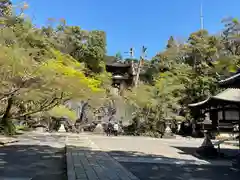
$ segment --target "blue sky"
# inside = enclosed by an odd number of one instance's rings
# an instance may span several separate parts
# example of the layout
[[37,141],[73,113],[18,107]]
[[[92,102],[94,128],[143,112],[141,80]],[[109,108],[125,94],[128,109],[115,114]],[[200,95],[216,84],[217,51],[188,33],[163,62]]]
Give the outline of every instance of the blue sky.
[[[172,35],[180,41],[186,39],[191,32],[196,31],[200,28],[200,6],[201,0],[130,0],[44,0],[24,0],[29,4],[30,8],[26,13],[32,18],[35,24],[40,25],[46,24],[48,18],[65,18],[65,19],[69,25],[77,25],[86,30],[104,30],[107,35],[107,51],[109,55],[114,55],[119,51],[123,53],[131,47],[135,47],[135,56],[138,57],[143,44],[148,48],[148,58],[152,57],[158,52],[164,49],[168,39]],[[223,27],[221,20],[225,17],[240,17],[240,13],[239,9],[240,5],[240,0],[202,0],[203,4],[204,20],[204,27],[211,33],[217,33],[221,31]],[[13,3],[23,2],[20,0],[13,0]]]

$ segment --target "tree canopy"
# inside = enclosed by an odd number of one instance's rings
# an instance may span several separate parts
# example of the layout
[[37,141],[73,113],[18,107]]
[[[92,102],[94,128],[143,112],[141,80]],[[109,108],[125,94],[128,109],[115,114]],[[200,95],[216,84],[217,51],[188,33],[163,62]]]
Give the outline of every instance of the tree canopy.
[[[114,101],[110,92],[111,84],[111,75],[105,69],[105,63],[112,62],[119,60],[127,62],[132,61],[138,64],[141,59],[124,58],[120,51],[114,56],[108,56],[106,49],[106,32],[98,30],[85,30],[78,26],[70,25],[63,19],[58,20],[50,18],[49,22],[55,22],[56,26],[49,24],[40,28],[35,27],[31,21],[24,16],[24,10],[28,8],[27,4],[20,5],[20,15],[13,12],[11,1],[7,0],[1,0],[0,5],[1,26],[0,49],[0,122],[2,129],[8,132],[12,132],[11,128],[11,119],[23,119],[27,121],[31,116],[45,111],[50,115],[58,117],[64,112],[72,119],[77,118],[64,104],[70,100],[75,101],[86,100],[93,107],[99,108]],[[134,111],[134,118],[142,119],[143,125],[141,129],[142,133],[150,132],[154,133],[158,132],[159,123],[172,119],[191,120],[188,108],[189,103],[203,100],[212,94],[216,94],[219,90],[215,84],[218,80],[238,71],[240,64],[240,44],[239,35],[240,27],[239,22],[236,18],[223,19],[224,29],[220,35],[210,35],[206,29],[191,33],[185,42],[179,43],[174,37],[170,36],[165,49],[159,52],[149,60],[144,60],[139,86],[129,88],[122,98],[123,102]]]
[[3,27],[1,28],[0,49],[0,74],[1,78],[0,87],[0,114],[2,117],[0,122],[3,129],[10,132],[8,124],[11,123],[11,119],[27,119],[32,115],[41,112],[47,111],[52,112],[56,112],[56,107],[62,107],[61,105],[70,100],[88,100],[94,106],[100,105],[91,100],[96,98],[100,100],[106,96],[105,88],[108,88],[110,77],[106,72],[104,66],[105,46],[105,36],[104,32],[98,31],[85,31],[80,29],[80,27],[60,25],[56,28],[49,27],[37,28],[26,18],[21,15],[13,15],[13,13],[7,13],[6,10],[11,4],[5,0],[1,5],[2,16],[6,17],[3,21]]
[[205,30],[200,30],[190,34],[186,42],[178,43],[175,41],[173,36],[170,37],[167,44],[166,49],[156,54],[150,61],[146,62],[147,67],[143,76],[144,83],[126,93],[126,98],[137,110],[136,116],[140,119],[144,118],[144,124],[142,122],[141,133],[151,132],[155,135],[159,130],[157,124],[170,119],[175,120],[192,120],[191,116],[189,113],[188,104],[204,100],[211,95],[216,95],[220,90],[217,86],[217,81],[236,72],[239,68],[239,33],[240,27],[238,21],[235,19],[228,19],[223,21],[225,28],[221,35],[211,35]]

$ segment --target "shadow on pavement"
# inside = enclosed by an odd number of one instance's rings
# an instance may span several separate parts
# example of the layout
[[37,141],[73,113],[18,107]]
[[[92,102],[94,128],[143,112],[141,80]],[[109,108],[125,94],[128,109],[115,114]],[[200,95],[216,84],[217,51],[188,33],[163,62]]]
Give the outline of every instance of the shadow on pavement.
[[228,167],[220,166],[199,165],[177,164],[164,164],[144,163],[140,163],[122,162],[121,164],[130,171],[136,176],[140,178],[142,180],[151,180],[155,179],[156,180],[160,179],[169,180],[238,180],[240,175],[240,173],[232,170]]
[[[240,172],[233,170],[228,166],[206,165],[200,164],[202,165],[191,164],[192,160],[187,160],[183,163],[181,159],[175,158],[171,158],[157,155],[140,153],[136,151],[132,151],[128,152],[124,151],[101,151],[91,150],[87,147],[83,147],[69,146],[72,152],[80,152],[86,154],[86,157],[90,156],[91,158],[98,157],[102,156],[105,152],[111,156],[115,158],[117,156],[121,156],[128,157],[125,159],[138,158],[150,158],[154,159],[158,158],[162,159],[162,163],[137,162],[125,161],[118,161],[121,165],[131,172],[141,180],[156,180],[160,179],[169,180],[231,180],[238,180],[240,176]],[[96,166],[97,161],[93,162],[93,161],[88,160],[91,166]],[[104,167],[104,162],[101,160],[100,164]],[[168,161],[168,163],[165,162]]]
[[20,145],[16,144],[18,145],[14,145],[4,146],[0,147],[0,179],[8,178],[11,179],[17,178],[21,179],[42,180],[67,180],[66,173],[65,150],[64,148],[54,148],[49,146],[39,145]]
[[[216,160],[231,160],[235,158],[239,151],[238,149],[221,148],[220,150],[220,154],[218,158],[214,159],[214,160],[218,161]],[[178,147],[172,146],[172,147],[177,149],[180,150],[179,154],[182,154],[191,155],[200,159],[208,161],[208,159],[202,157],[196,156],[196,152],[197,148],[193,147]]]

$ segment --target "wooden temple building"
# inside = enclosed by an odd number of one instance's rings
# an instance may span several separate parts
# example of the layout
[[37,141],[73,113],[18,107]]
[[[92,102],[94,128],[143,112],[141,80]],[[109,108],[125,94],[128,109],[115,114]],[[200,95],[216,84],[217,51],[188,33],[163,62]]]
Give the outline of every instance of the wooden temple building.
[[194,119],[197,119],[196,123],[202,125],[202,129],[208,129],[215,134],[218,133],[224,136],[228,136],[234,135],[234,128],[239,124],[240,116],[240,89],[231,88],[227,88],[227,89],[220,93],[214,96],[212,96],[205,100],[197,103],[191,104],[188,106],[191,108]]
[[[240,146],[240,137],[239,137],[240,131],[240,90],[240,73],[238,73],[224,80],[218,82],[220,87],[225,88],[225,90],[218,94],[214,96],[212,96],[201,102],[196,103],[192,104],[189,104],[192,114],[194,118],[197,123],[202,125],[202,129],[204,130],[205,134],[205,138],[203,144],[199,147],[198,151],[204,154],[209,154],[213,155],[216,151],[213,146],[210,139],[210,134],[223,134],[228,133],[233,139],[237,137],[239,138],[239,146]],[[240,158],[237,162],[240,163]]]
[[125,89],[126,89],[132,86],[133,85],[136,74],[136,65],[132,62],[125,62],[116,61],[118,62],[114,62],[108,63],[106,65],[106,71],[111,73],[112,75],[112,85],[115,89],[116,88],[121,92]]

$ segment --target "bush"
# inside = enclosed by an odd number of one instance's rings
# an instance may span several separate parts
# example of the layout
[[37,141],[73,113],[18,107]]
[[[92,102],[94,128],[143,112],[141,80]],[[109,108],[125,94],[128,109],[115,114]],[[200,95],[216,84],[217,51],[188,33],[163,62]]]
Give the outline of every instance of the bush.
[[0,125],[0,132],[1,134],[10,135],[15,135],[16,133],[16,128],[12,120],[11,119],[7,119],[4,123],[3,125],[3,121]]
[[31,128],[25,125],[16,125],[16,131],[20,130],[23,131],[30,131],[31,129]]

